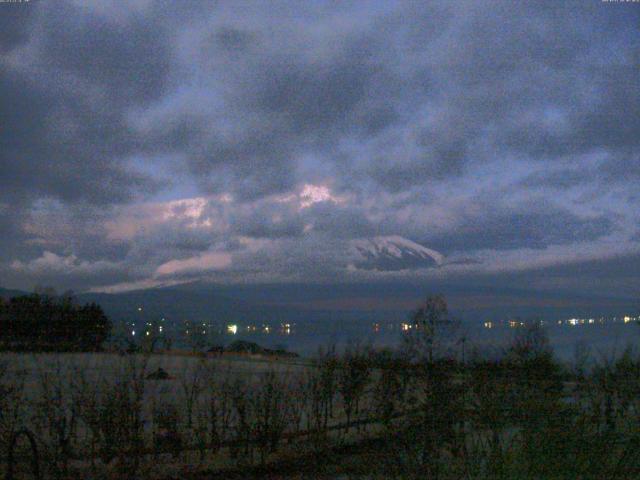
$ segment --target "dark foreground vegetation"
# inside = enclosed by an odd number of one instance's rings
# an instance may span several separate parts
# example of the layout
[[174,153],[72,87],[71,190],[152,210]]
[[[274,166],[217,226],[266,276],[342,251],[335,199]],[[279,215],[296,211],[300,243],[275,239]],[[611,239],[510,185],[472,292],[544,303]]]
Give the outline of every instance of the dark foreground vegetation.
[[630,349],[615,358],[599,359],[580,348],[573,365],[561,365],[552,356],[544,331],[534,327],[522,329],[499,355],[472,351],[464,357],[452,354],[444,340],[453,335],[443,299],[432,298],[415,314],[413,332],[399,351],[379,351],[353,347],[339,355],[332,349],[323,351],[307,365],[281,363],[259,364],[248,370],[249,362],[195,356],[168,369],[175,379],[149,379],[153,361],[168,357],[146,354],[103,355],[112,361],[108,370],[87,369],[80,361],[70,366],[34,358],[35,381],[27,388],[27,369],[8,365],[0,372],[0,451],[4,459],[14,444],[13,467],[28,472],[33,466],[33,453],[26,434],[14,441],[16,432],[26,427],[33,440],[42,478],[335,478],[506,479],[640,479],[640,357]]
[[98,304],[77,305],[72,295],[39,294],[35,293],[5,300],[0,297],[0,351],[99,351],[109,336],[111,329],[111,323]]

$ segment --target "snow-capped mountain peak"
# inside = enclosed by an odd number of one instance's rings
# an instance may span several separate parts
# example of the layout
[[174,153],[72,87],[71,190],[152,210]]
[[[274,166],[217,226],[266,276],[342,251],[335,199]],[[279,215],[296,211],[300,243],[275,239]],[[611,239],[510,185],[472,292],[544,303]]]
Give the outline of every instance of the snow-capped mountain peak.
[[441,265],[444,260],[444,256],[436,251],[400,236],[395,235],[391,236],[381,236],[368,239],[354,240],[352,244],[359,258],[355,263],[356,268],[380,270],[401,270],[434,267]]

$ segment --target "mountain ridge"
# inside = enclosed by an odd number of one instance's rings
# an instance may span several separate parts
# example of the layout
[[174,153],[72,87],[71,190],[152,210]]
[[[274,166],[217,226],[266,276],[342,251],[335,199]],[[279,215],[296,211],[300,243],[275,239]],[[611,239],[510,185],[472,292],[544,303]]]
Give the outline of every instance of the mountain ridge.
[[378,236],[366,239],[352,240],[352,246],[361,258],[354,262],[354,267],[359,269],[370,270],[388,271],[411,270],[421,268],[436,268],[444,263],[445,257],[441,253],[398,235]]

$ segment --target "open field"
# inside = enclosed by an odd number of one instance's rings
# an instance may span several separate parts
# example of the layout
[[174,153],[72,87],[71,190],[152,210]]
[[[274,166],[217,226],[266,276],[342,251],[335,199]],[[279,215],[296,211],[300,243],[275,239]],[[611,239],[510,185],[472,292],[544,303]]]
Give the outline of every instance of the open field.
[[[11,433],[25,427],[36,436],[41,463],[49,468],[51,476],[63,476],[75,474],[100,476],[114,469],[135,469],[160,478],[175,470],[194,463],[202,467],[219,468],[265,462],[276,450],[282,440],[302,439],[309,431],[322,430],[333,436],[338,430],[347,434],[347,422],[361,424],[364,417],[370,413],[370,400],[362,390],[356,411],[352,407],[347,418],[343,401],[336,395],[337,377],[333,366],[328,379],[321,368],[300,360],[272,360],[239,356],[208,358],[189,355],[159,355],[70,354],[4,354],[0,356],[4,396],[3,401],[2,449],[5,454]],[[169,378],[156,378],[159,368]],[[333,385],[325,386],[320,383],[330,381]]]
[[640,472],[640,357],[631,350],[608,362],[588,362],[586,357],[572,365],[560,365],[535,336],[519,338],[499,359],[474,358],[464,363],[451,358],[408,360],[402,353],[355,350],[340,356],[328,352],[312,360],[277,360],[243,356],[211,358],[169,354],[7,354],[0,356],[0,454],[5,458],[15,433],[26,427],[30,433],[19,438],[14,458],[15,478],[33,478],[28,435],[35,441],[41,478],[142,478],[203,480],[209,478],[433,478],[445,479],[556,478],[633,478]]

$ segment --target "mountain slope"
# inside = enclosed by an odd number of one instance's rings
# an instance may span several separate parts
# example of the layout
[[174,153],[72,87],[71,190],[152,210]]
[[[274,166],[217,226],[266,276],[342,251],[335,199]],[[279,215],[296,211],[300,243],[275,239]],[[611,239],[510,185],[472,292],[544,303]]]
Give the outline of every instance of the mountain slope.
[[26,295],[30,294],[29,293],[24,291],[12,289],[7,289],[0,287],[0,298],[8,299],[12,297],[16,297]]
[[148,320],[165,318],[170,322],[179,322],[185,320],[196,322],[201,321],[231,322],[240,321],[253,322],[274,321],[285,316],[286,312],[282,308],[257,305],[240,300],[220,295],[215,291],[215,287],[206,292],[178,290],[169,287],[114,294],[98,293],[88,293],[78,295],[78,300],[83,303],[93,301],[100,304],[108,315],[115,320],[131,320],[141,318]]
[[352,245],[360,257],[353,265],[357,268],[368,270],[392,271],[403,270],[410,270],[422,268],[433,268],[443,264],[444,256],[438,252],[400,236],[383,236],[353,241]]

